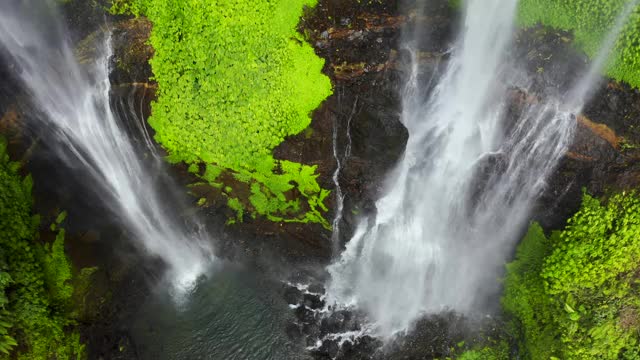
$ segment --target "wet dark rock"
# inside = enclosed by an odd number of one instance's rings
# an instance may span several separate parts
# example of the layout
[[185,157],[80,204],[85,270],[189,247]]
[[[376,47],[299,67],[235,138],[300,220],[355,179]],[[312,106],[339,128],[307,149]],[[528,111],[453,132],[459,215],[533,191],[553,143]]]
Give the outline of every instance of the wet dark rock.
[[[583,188],[595,196],[600,196],[611,190],[631,189],[640,184],[636,164],[639,153],[634,148],[640,140],[640,93],[625,84],[605,80],[595,87],[592,98],[585,107],[583,113],[575,118],[576,124],[575,136],[569,150],[547,182],[546,189],[535,205],[533,215],[546,229],[561,229],[568,218],[579,209]],[[514,98],[513,107],[508,111],[516,115],[521,102],[535,102],[547,96],[558,96],[565,93],[587,69],[589,59],[572,45],[573,38],[570,33],[541,26],[537,26],[520,32],[512,50],[515,57],[523,60],[524,67],[533,82],[527,93],[521,93]],[[513,125],[506,123],[506,132]]]
[[309,285],[308,290],[310,293],[317,294],[324,294],[325,292],[324,285],[320,283],[311,283],[313,284]]
[[303,295],[301,291],[298,289],[294,287],[287,287],[284,293],[284,297],[288,304],[292,305],[296,305],[301,303],[303,299]]
[[340,346],[336,340],[325,340],[319,350],[319,352],[323,353],[327,355],[331,358],[336,358],[340,350]]
[[321,309],[323,308],[325,304],[324,300],[321,299],[320,296],[312,294],[305,294],[303,298],[304,300],[303,304],[304,304],[307,308],[316,310]]
[[319,339],[320,339],[321,333],[320,327],[317,324],[313,323],[305,323],[302,327],[302,332],[306,337],[306,342],[308,346],[314,346]]
[[153,75],[149,61],[153,55],[154,51],[148,42],[152,27],[151,22],[145,18],[138,18],[134,19],[127,19],[118,21],[114,26],[112,32],[112,41],[114,54],[113,63],[114,61],[113,71],[110,76],[112,83],[119,84],[146,84]]
[[295,341],[296,342],[298,342],[302,340],[302,333],[301,326],[297,324],[293,323],[291,323],[286,326],[285,332],[289,338]]
[[84,39],[99,28],[106,26],[109,21],[112,21],[116,18],[104,10],[111,6],[111,0],[68,0],[62,2],[62,14],[65,20],[67,26],[71,32],[73,42],[77,43]]
[[320,328],[323,335],[330,334],[342,333],[353,330],[351,326],[346,326],[354,323],[350,322],[351,318],[351,314],[346,311],[337,311],[330,314],[329,316],[322,319]]
[[316,313],[303,305],[302,306],[298,306],[295,310],[295,314],[298,320],[303,323],[306,324],[311,324],[315,321],[316,317]]
[[526,71],[529,75],[529,78],[533,80],[532,91],[539,94],[547,94],[556,95],[561,94],[572,86],[577,78],[583,74],[588,64],[588,59],[585,54],[579,52],[571,43],[573,39],[571,33],[542,26],[536,26],[519,32],[512,49],[514,58],[523,60],[519,63],[524,65]]

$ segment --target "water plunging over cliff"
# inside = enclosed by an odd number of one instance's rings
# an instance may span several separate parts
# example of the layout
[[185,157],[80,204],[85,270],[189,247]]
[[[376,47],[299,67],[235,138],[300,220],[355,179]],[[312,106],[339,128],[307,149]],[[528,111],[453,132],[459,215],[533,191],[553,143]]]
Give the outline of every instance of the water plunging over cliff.
[[[388,178],[386,194],[376,202],[377,216],[363,220],[342,255],[329,269],[331,279],[327,290],[329,303],[339,307],[355,307],[365,311],[379,336],[387,337],[405,330],[422,314],[449,309],[464,313],[471,312],[498,290],[498,278],[502,267],[528,220],[531,205],[545,187],[546,181],[570,145],[578,114],[604,62],[595,62],[585,78],[568,93],[534,101],[519,100],[520,112],[506,124],[508,106],[514,102],[514,93],[527,92],[528,80],[505,55],[515,31],[513,26],[518,0],[470,0],[466,3],[464,23],[448,64],[431,94],[425,97],[427,84],[422,82],[417,50],[412,47],[421,31],[405,39],[405,46],[414,52],[403,96],[402,121],[409,131],[410,137],[403,158]],[[622,25],[616,25],[612,37],[616,38]],[[612,48],[604,48],[605,60]],[[623,25],[628,11],[621,16]]]
[[148,159],[143,163],[138,152],[110,106],[109,60],[111,56],[110,38],[107,34],[99,44],[95,62],[86,68],[79,65],[74,55],[66,29],[60,23],[51,3],[42,0],[22,1],[11,0],[0,3],[0,48],[17,69],[17,75],[23,83],[39,113],[37,126],[48,130],[47,141],[58,146],[60,155],[70,168],[80,168],[82,176],[86,174],[86,185],[99,193],[102,200],[121,221],[142,250],[163,260],[169,267],[169,276],[177,286],[188,286],[204,271],[213,258],[210,242],[198,221],[180,221],[171,204],[163,202],[153,174],[147,164],[161,159]]

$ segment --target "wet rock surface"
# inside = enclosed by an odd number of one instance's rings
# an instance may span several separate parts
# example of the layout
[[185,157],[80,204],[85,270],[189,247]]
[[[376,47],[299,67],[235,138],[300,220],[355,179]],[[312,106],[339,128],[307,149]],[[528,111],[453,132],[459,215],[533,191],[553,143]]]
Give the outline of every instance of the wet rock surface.
[[332,309],[326,302],[326,294],[320,283],[307,279],[312,285],[290,282],[284,284],[284,294],[290,307],[295,314],[295,320],[288,325],[287,332],[291,338],[302,339],[315,359],[344,359],[409,360],[445,358],[457,354],[463,346],[481,343],[490,339],[505,338],[500,329],[505,327],[499,320],[486,316],[472,318],[446,311],[440,314],[426,316],[417,322],[409,332],[384,341],[372,335],[366,315],[360,312],[351,310]]
[[[640,111],[639,106],[640,94],[637,89],[631,89],[628,85],[605,79],[601,79],[594,90],[582,113],[575,117],[576,126],[573,141],[567,153],[550,179],[544,192],[535,206],[533,218],[539,221],[547,229],[557,229],[563,227],[567,219],[577,211],[580,205],[583,189],[595,196],[604,196],[607,192],[633,189],[639,184],[637,160],[639,154],[634,145],[640,139],[637,127],[640,122]],[[536,27],[521,32],[516,42],[516,56],[524,60],[526,70],[532,82],[528,102],[537,96],[554,96],[563,95],[587,69],[588,59],[571,45],[572,37],[570,33],[544,27]]]
[[[311,136],[299,135],[288,139],[275,150],[275,157],[319,165],[320,182],[325,188],[336,189],[332,179],[337,164],[333,151],[333,138],[337,143],[337,152],[342,166],[338,179],[344,198],[344,209],[340,229],[340,247],[347,243],[360,217],[375,212],[375,201],[382,193],[386,175],[402,156],[409,135],[401,120],[401,100],[402,86],[409,55],[405,49],[398,48],[404,31],[412,31],[417,26],[430,29],[419,46],[421,63],[425,70],[422,75],[427,79],[433,75],[452,41],[454,12],[447,1],[429,0],[422,9],[415,4],[403,4],[399,1],[373,1],[351,2],[324,0],[305,15],[301,24],[301,29],[315,49],[317,54],[326,60],[324,71],[332,80],[334,92],[313,115]],[[330,209],[336,209],[336,191],[330,199]],[[351,151],[345,157],[347,145]]]

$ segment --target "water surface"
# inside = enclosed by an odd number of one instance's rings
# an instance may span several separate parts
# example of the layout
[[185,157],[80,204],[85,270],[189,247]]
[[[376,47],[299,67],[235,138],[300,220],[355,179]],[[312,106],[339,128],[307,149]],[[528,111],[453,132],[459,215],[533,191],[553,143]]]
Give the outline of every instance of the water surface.
[[160,289],[142,306],[132,325],[133,338],[140,359],[159,360],[167,359],[282,360],[309,359],[303,346],[290,340],[285,333],[285,327],[292,319],[293,315],[281,294],[282,284],[254,271],[233,267],[226,267],[200,282],[189,299],[178,307],[166,291]]

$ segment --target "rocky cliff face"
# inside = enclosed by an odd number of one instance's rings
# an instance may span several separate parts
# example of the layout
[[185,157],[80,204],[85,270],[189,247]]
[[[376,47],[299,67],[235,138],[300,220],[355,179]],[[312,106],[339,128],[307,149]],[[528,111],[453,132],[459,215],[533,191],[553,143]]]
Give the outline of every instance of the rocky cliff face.
[[[639,153],[636,146],[639,140],[638,126],[640,119],[638,102],[640,94],[637,89],[631,89],[628,85],[603,79],[594,90],[593,95],[581,114],[575,118],[577,126],[573,143],[553,176],[549,179],[547,188],[536,205],[533,217],[541,222],[547,230],[558,229],[564,226],[566,219],[575,213],[579,207],[583,189],[595,196],[602,196],[611,191],[631,190],[638,186],[638,171],[637,160]],[[533,83],[533,93],[525,95],[527,102],[550,92],[561,92],[569,87],[585,69],[589,60],[571,46],[572,34],[543,27],[538,27],[520,32],[516,45],[516,55],[525,60],[526,68]]]

